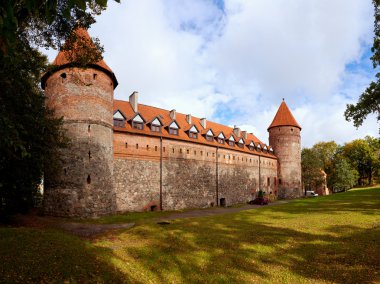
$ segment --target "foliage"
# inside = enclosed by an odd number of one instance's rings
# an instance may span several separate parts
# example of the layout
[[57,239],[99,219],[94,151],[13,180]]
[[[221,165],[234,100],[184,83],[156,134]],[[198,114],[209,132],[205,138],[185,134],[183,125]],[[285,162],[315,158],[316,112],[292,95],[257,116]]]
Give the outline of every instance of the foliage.
[[[364,139],[359,139],[349,142],[342,146],[338,145],[333,141],[316,143],[312,148],[304,148],[301,155],[302,161],[302,175],[304,184],[307,189],[314,189],[320,185],[324,181],[323,172],[327,174],[327,186],[330,188],[336,188],[347,189],[352,187],[357,184],[362,185],[373,184],[374,178],[380,178],[380,144],[379,139],[367,135]],[[356,181],[352,180],[356,177]]]
[[[61,47],[62,42],[71,35],[72,29],[78,26],[87,28],[95,21],[94,17],[106,8],[107,0],[27,0],[21,1],[5,0],[0,2],[0,88],[1,92],[0,103],[1,116],[0,125],[0,211],[12,212],[25,210],[32,205],[33,196],[42,177],[44,167],[53,168],[59,148],[65,145],[64,133],[61,129],[62,120],[54,118],[54,112],[44,106],[44,96],[39,86],[40,75],[46,70],[47,64],[46,58],[38,52],[38,48],[45,47]],[[100,52],[95,53],[92,45],[89,52],[99,58]],[[64,47],[68,50],[73,48],[73,44],[68,44]]]
[[322,159],[319,157],[317,152],[313,149],[304,148],[302,151],[301,156],[302,175],[302,179],[306,189],[310,190],[322,184],[324,180],[324,176],[322,171],[323,165]]
[[68,235],[62,232],[48,229],[10,228],[0,228],[0,282],[25,283],[106,283],[302,283],[378,283],[380,279],[379,269],[380,257],[380,230],[378,217],[380,213],[380,188],[370,188],[351,191],[318,198],[297,200],[286,204],[203,218],[189,218],[173,220],[169,225],[162,226],[151,220],[127,230],[115,230],[88,242]]
[[378,142],[376,143],[374,138],[368,136],[364,139],[358,139],[344,145],[342,154],[346,157],[352,166],[358,171],[359,177],[358,183],[361,185],[365,184],[366,179],[368,184],[372,184],[372,180],[373,174],[377,172],[379,168],[379,151],[380,147]]
[[334,168],[332,173],[329,179],[329,182],[331,186],[333,191],[335,192],[344,190],[345,191],[353,187],[356,183],[359,176],[357,170],[352,167],[345,158],[339,158],[334,165]]
[[[355,104],[348,104],[344,115],[347,121],[351,121],[352,118],[355,127],[361,126],[364,120],[369,114],[373,113],[377,115],[377,120],[380,121],[380,73],[376,74],[377,82],[371,82],[368,88],[363,92],[359,98],[358,102]],[[380,0],[373,0],[375,21],[374,19],[374,37],[372,49],[373,55],[371,59],[373,63],[373,68],[379,67],[380,61]]]

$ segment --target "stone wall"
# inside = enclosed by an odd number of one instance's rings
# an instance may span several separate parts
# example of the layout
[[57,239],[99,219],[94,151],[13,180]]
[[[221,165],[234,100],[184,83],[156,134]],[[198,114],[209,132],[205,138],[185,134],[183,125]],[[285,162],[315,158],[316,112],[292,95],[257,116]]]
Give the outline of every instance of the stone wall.
[[292,126],[280,126],[269,129],[269,144],[273,147],[275,156],[277,156],[279,165],[278,170],[279,186],[279,190],[278,194],[279,198],[296,198],[303,195],[301,180],[301,144],[300,129]]
[[[150,137],[126,133],[114,132],[114,139],[115,160],[114,167],[114,184],[116,195],[118,211],[138,211],[158,209],[160,204],[160,186],[162,186],[162,204],[163,210],[175,210],[187,208],[201,208],[215,206],[223,197],[227,205],[247,202],[253,198],[258,191],[259,173],[259,157],[255,155],[193,143],[167,139],[163,139],[162,144],[159,137]],[[277,191],[276,179],[277,169],[277,159],[261,157],[261,179],[262,189],[268,193]],[[160,178],[162,168],[162,181]]]
[[112,125],[113,91],[112,80],[103,72],[90,68],[86,69],[66,68],[51,75],[46,82],[45,91],[47,98],[47,105],[56,109],[56,116],[64,118],[64,127],[67,131],[67,135],[70,140],[70,146],[61,152],[57,168],[45,170],[45,181],[44,204],[45,213],[51,215],[87,217],[110,214],[116,210],[115,195],[113,189],[113,132]]

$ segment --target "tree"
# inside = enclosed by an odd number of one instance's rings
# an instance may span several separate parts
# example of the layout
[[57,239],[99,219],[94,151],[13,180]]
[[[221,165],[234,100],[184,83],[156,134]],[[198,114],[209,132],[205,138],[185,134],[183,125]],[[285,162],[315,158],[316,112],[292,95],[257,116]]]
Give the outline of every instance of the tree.
[[352,167],[345,158],[341,157],[339,157],[339,158],[335,160],[333,170],[331,174],[330,181],[331,186],[334,192],[340,191],[343,190],[345,191],[351,188],[355,185],[359,175],[358,174],[357,170],[353,168]]
[[[61,47],[61,43],[70,36],[73,29],[78,26],[87,28],[95,21],[94,17],[106,8],[107,0],[5,0],[0,2],[0,113],[0,211],[13,212],[27,210],[32,204],[34,195],[43,175],[44,167],[54,167],[54,162],[59,149],[66,144],[61,119],[54,118],[54,111],[45,107],[44,100],[44,94],[39,86],[41,74],[47,69],[47,58],[38,52],[38,47]],[[63,48],[72,49],[72,45],[68,44]],[[95,57],[100,54],[96,52]]]
[[358,139],[344,145],[343,150],[343,156],[346,157],[350,164],[358,171],[359,177],[358,181],[359,185],[363,185],[365,180],[367,180],[366,184],[372,184],[372,178],[374,173],[378,170],[379,166],[379,162],[378,151],[374,150],[376,149],[375,143],[372,138],[368,136],[366,139]]
[[[377,115],[377,120],[380,121],[380,73],[376,73],[376,78],[377,78],[376,82],[371,82],[368,88],[363,92],[359,98],[358,102],[355,104],[347,104],[346,110],[344,114],[347,121],[353,120],[354,126],[357,127],[361,126],[363,122],[369,114],[373,113]],[[379,66],[380,62],[380,0],[373,0],[375,21],[374,19],[374,36],[373,45],[371,49],[373,55],[371,58],[373,65],[374,69]]]
[[324,180],[324,176],[322,170],[323,164],[321,160],[313,149],[303,148],[301,154],[302,177],[302,179],[306,189],[311,189],[317,187],[322,184]]
[[327,142],[320,142],[314,145],[312,148],[319,160],[321,160],[323,169],[328,175],[331,171],[332,163],[336,152],[338,147],[338,146],[335,141],[331,141]]

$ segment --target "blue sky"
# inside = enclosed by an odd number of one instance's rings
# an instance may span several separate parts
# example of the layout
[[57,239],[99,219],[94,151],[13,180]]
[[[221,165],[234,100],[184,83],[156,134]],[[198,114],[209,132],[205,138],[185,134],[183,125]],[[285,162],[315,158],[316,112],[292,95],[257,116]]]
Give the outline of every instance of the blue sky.
[[[360,94],[374,77],[371,61],[369,60],[373,34],[373,8],[370,0],[228,0],[224,1],[216,0],[123,0],[121,4],[110,2],[107,10],[97,18],[97,22],[89,31],[92,36],[99,37],[105,49],[104,59],[117,75],[119,85],[115,92],[115,98],[127,100],[132,91],[140,91],[140,102],[193,115],[229,125],[237,125],[259,137],[264,142],[268,141],[267,129],[283,97],[302,128],[302,142],[304,147],[309,147],[318,142],[334,140],[341,144],[368,135],[378,136],[378,124],[373,116],[369,117],[362,127],[357,130],[349,123],[344,120],[345,105],[356,101]],[[49,51],[49,58],[53,60],[56,52]]]

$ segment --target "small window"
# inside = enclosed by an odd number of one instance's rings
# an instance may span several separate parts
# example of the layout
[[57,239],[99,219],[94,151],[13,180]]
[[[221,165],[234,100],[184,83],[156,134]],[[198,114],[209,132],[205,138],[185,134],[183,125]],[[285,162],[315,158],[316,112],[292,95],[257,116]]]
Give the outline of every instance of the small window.
[[93,80],[96,80],[97,78],[97,74],[95,72],[93,75]]
[[195,139],[197,139],[198,135],[197,133],[193,132],[189,132],[189,137]]
[[169,134],[176,135],[178,135],[178,129],[174,128],[171,128],[170,126],[169,130]]
[[213,136],[209,135],[206,135],[206,140],[210,142],[213,142],[214,138],[213,140]]
[[224,144],[224,139],[220,138],[217,139],[217,140],[219,144]]
[[229,146],[233,146],[234,147],[235,146],[235,142],[234,141],[230,141],[228,142]]
[[125,127],[125,120],[122,120],[114,119],[113,123],[114,121],[114,126],[119,127]]
[[244,144],[242,143],[238,143],[238,147],[241,148],[245,147],[244,146]]
[[151,125],[151,131],[154,132],[161,132],[161,126],[153,125]]
[[271,178],[267,177],[267,183],[269,187],[270,185],[270,179]]
[[134,121],[132,121],[132,127],[136,129],[143,130],[144,126],[144,124],[140,122]]
[[279,177],[278,181],[281,186],[282,182],[282,181]]

